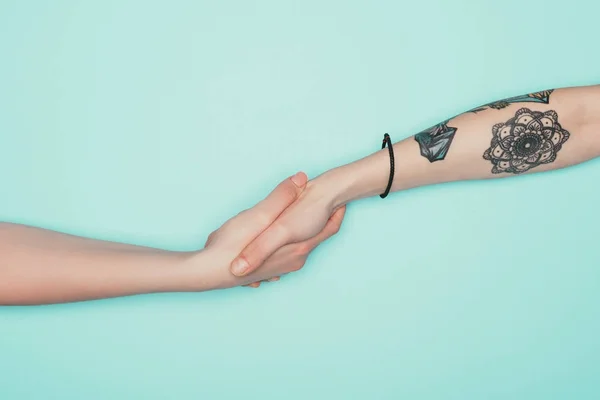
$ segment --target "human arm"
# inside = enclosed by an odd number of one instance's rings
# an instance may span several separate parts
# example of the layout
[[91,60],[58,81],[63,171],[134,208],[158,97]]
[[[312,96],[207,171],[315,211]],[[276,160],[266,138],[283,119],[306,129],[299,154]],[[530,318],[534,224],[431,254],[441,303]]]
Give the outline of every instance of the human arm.
[[[428,130],[394,144],[396,159],[395,177],[392,191],[404,190],[417,187],[454,181],[509,177],[526,173],[542,172],[570,166],[600,156],[600,85],[584,87],[557,89],[550,92],[547,99],[523,102],[529,95],[516,97],[517,103],[506,100],[481,107],[476,112],[470,111],[449,120],[444,126],[457,129],[444,157],[436,160],[434,152],[429,151],[426,141],[435,142]],[[332,170],[317,178],[324,182],[340,182],[331,192],[335,192],[334,207],[357,199],[374,195],[383,191],[387,183],[386,169],[389,172],[389,158],[384,150],[358,161]],[[547,113],[538,119],[535,113]],[[493,108],[503,105],[507,105],[500,109]]]
[[[306,176],[298,173],[294,179],[286,179],[267,197],[254,207],[239,214],[210,235],[205,247],[200,251],[178,252],[89,239],[37,228],[7,223],[0,223],[0,305],[48,304],[132,295],[145,293],[199,291],[226,288],[253,283],[299,269],[303,265],[312,242],[285,246],[266,262],[263,270],[240,279],[230,275],[228,268],[229,263],[248,243],[265,229],[292,203],[306,186]],[[339,211],[320,234],[321,241],[336,232],[343,216],[343,210]]]
[[[191,253],[174,252],[89,239],[38,228],[15,224],[4,223],[0,225],[0,305],[57,303],[174,290],[181,284],[182,265],[189,261]],[[204,262],[199,255],[197,259],[199,264]]]
[[[580,163],[600,155],[600,85],[552,90],[515,97],[480,107],[450,119],[393,145],[396,161],[395,174],[391,192],[423,186],[454,181],[506,177],[561,168]],[[266,257],[281,245],[306,238],[318,231],[327,215],[340,206],[361,198],[378,195],[385,190],[388,180],[390,165],[388,150],[384,149],[357,161],[330,170],[311,181],[296,203],[289,207],[274,224],[248,246],[232,264],[232,272],[241,276],[256,269]],[[245,272],[236,268],[246,266]],[[306,218],[309,212],[314,218]]]

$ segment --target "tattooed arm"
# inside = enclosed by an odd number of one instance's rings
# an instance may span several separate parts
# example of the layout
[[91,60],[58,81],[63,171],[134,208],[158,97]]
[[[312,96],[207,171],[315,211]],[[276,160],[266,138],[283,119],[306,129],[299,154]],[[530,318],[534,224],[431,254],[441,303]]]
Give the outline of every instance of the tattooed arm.
[[[580,163],[600,155],[600,86],[550,90],[511,98],[486,105],[457,116],[395,144],[396,165],[392,192],[421,186],[453,181],[505,177],[560,168]],[[302,240],[315,234],[337,207],[357,199],[381,194],[386,188],[390,166],[388,150],[385,149],[353,163],[333,169],[311,181],[299,199],[266,231],[248,246],[232,264],[232,273],[242,275],[256,269],[271,253],[284,244]]]

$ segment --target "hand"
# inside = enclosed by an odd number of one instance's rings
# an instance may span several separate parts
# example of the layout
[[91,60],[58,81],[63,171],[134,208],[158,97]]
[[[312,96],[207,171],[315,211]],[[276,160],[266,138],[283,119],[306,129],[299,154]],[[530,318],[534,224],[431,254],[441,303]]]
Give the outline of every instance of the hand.
[[203,254],[210,254],[211,264],[218,268],[214,273],[218,275],[217,286],[222,288],[249,284],[255,287],[259,285],[260,281],[278,279],[279,275],[285,274],[299,269],[303,266],[310,251],[321,242],[337,232],[343,218],[344,210],[340,209],[313,237],[308,240],[284,246],[272,253],[262,269],[253,274],[247,274],[242,278],[232,276],[227,269],[219,267],[229,265],[234,258],[253,240],[270,227],[285,210],[289,206],[294,203],[305,189],[308,177],[303,173],[298,173],[294,177],[287,179],[280,184],[262,201],[252,208],[244,211],[226,222],[223,226],[209,235]]
[[335,212],[329,219],[322,230],[317,235],[312,238],[302,242],[288,244],[275,251],[262,265],[260,269],[237,279],[246,279],[253,282],[244,286],[249,286],[255,288],[259,287],[262,282],[266,281],[271,282],[279,280],[279,276],[300,270],[305,264],[310,253],[321,243],[338,232],[344,217],[345,211],[345,206]]
[[320,185],[311,180],[293,204],[288,207],[270,226],[248,245],[243,250],[230,266],[233,274],[239,277],[251,275],[255,275],[259,266],[264,265],[259,272],[263,275],[262,269],[268,267],[270,261],[280,253],[287,252],[290,246],[296,246],[303,255],[302,262],[306,260],[306,255],[323,241],[338,231],[345,212],[345,206],[335,208],[335,200],[327,189],[327,185]]

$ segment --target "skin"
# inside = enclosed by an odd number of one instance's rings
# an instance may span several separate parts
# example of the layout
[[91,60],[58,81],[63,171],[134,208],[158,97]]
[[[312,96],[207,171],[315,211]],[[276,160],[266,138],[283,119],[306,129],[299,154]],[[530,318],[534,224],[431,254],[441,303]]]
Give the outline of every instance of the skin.
[[[192,252],[174,252],[82,238],[15,224],[0,224],[0,304],[40,304],[86,300],[146,293],[178,291],[203,291],[245,285],[256,287],[262,282],[277,280],[280,275],[300,269],[313,249],[340,229],[347,202],[381,194],[387,185],[389,170],[389,157],[386,149],[352,163],[330,170],[309,182],[303,172],[285,180],[266,198],[254,207],[235,216],[210,235],[204,249]],[[406,190],[415,187],[454,181],[510,177],[514,174],[492,174],[492,164],[481,156],[490,145],[492,127],[513,117],[518,109],[524,107],[541,112],[555,110],[563,128],[570,132],[570,137],[551,164],[539,165],[526,173],[541,172],[577,164],[600,155],[600,117],[597,112],[600,105],[600,86],[555,89],[548,104],[538,103],[512,104],[500,110],[489,108],[460,115],[448,121],[447,125],[458,129],[445,160],[433,163],[421,156],[418,144],[412,137],[394,144],[396,167],[392,191]]]
[[[537,103],[516,103],[500,110],[489,108],[476,113],[467,112],[449,120],[447,125],[458,129],[445,160],[432,163],[420,154],[419,144],[411,137],[393,145],[396,161],[395,176],[391,192],[423,186],[462,180],[475,180],[516,176],[508,173],[493,174],[491,162],[483,159],[482,155],[490,146],[493,125],[506,121],[515,116],[516,111],[524,107],[537,111],[555,110],[562,127],[570,132],[570,137],[559,152],[554,162],[538,166],[525,173],[533,173],[568,167],[600,156],[600,86],[587,86],[553,90],[549,104]],[[313,236],[323,228],[331,214],[351,201],[380,194],[386,189],[390,168],[388,150],[385,149],[360,160],[328,171],[308,183],[306,188],[292,205],[285,210],[274,223],[247,246],[231,264],[231,272],[237,276],[245,276],[254,272],[278,249],[291,243],[300,242]]]
[[345,209],[340,208],[329,216],[322,228],[311,238],[281,247],[271,255],[260,270],[242,277],[233,276],[227,268],[236,255],[271,224],[306,188],[307,178],[304,173],[299,173],[279,184],[266,198],[250,209],[243,211],[223,224],[219,229],[211,233],[203,249],[191,252],[175,252],[83,238],[37,228],[7,223],[0,224],[0,305],[27,305],[69,302],[148,293],[167,292],[202,291],[227,288],[264,281],[300,269],[313,249],[338,231],[343,220]]

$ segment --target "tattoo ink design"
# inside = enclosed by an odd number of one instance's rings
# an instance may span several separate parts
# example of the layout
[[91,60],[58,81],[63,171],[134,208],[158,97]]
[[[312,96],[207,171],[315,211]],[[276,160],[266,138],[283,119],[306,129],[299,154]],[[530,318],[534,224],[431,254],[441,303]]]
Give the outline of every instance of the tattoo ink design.
[[492,173],[496,174],[503,173],[519,174],[543,164],[547,164],[555,161],[557,154],[570,136],[569,132],[563,129],[559,123],[557,113],[552,110],[544,112],[535,111],[525,108],[521,108],[516,112],[515,116],[504,123],[500,123],[493,126],[492,131],[493,135],[490,146],[483,154],[483,158],[493,164]]
[[553,89],[512,97],[507,99],[491,103],[485,105],[472,110],[470,111],[476,113],[482,111],[489,108],[498,109],[502,109],[507,107],[511,104],[515,103],[530,102],[548,104],[551,95],[553,91]]
[[419,143],[421,155],[426,158],[432,163],[436,161],[443,160],[447,154],[457,129],[457,128],[447,126],[448,121],[438,124],[415,135],[415,140]]

